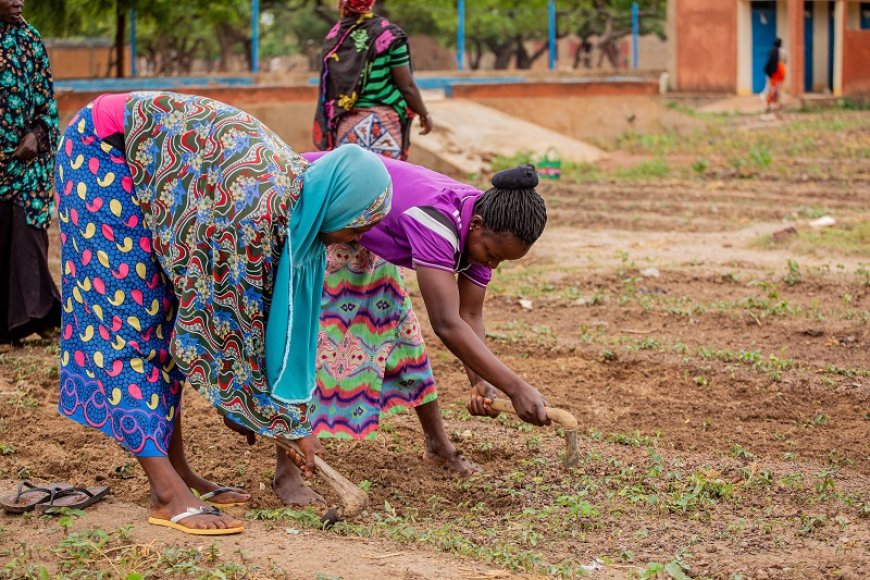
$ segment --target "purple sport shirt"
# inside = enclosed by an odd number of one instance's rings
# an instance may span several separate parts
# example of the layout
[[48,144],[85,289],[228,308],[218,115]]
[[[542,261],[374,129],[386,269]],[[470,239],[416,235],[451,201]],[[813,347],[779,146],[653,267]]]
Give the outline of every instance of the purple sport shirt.
[[[360,239],[362,245],[384,259],[398,266],[415,269],[420,266],[460,273],[479,286],[486,287],[493,274],[488,266],[463,264],[462,258],[476,199],[483,194],[480,190],[423,167],[407,162],[382,158],[392,180],[393,188],[392,206],[388,216]],[[310,162],[322,157],[323,152],[301,154]]]

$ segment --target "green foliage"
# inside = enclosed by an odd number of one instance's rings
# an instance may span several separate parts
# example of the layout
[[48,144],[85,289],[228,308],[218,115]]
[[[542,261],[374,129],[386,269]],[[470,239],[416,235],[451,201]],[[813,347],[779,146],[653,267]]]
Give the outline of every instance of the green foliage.
[[789,259],[787,264],[788,272],[783,279],[783,280],[787,285],[792,286],[799,284],[802,280],[802,276],[799,264],[795,260]]

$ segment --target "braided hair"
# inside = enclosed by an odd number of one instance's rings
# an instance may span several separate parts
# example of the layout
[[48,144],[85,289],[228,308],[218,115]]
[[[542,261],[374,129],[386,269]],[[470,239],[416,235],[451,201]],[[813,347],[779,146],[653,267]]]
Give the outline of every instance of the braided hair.
[[534,189],[538,182],[537,174],[533,165],[525,165],[496,173],[492,179],[493,186],[476,200],[474,207],[474,213],[481,216],[486,227],[496,233],[509,232],[526,244],[530,246],[539,238],[543,231],[547,220],[546,207],[543,199]]

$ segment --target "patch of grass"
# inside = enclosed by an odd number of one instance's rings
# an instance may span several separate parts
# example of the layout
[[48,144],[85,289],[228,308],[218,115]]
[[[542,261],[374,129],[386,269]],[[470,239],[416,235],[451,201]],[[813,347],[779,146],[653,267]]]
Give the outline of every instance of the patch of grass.
[[[56,563],[44,564],[44,554],[33,552],[29,546],[19,543],[10,550],[8,555],[12,556],[0,570],[0,576],[15,578],[50,578],[61,577],[126,578],[130,580],[152,577],[197,577],[202,578],[241,579],[261,576],[259,568],[225,558],[214,544],[197,548],[162,546],[156,543],[138,544],[130,537],[131,528],[125,527],[113,531],[97,528],[69,533],[52,550],[56,558]],[[281,576],[287,574],[282,570],[268,570],[269,575]]]
[[609,175],[617,179],[634,180],[641,180],[661,178],[667,177],[671,173],[671,168],[667,160],[662,157],[658,157],[652,160],[639,163],[639,164],[627,167],[619,167],[612,170]]
[[656,432],[654,436],[643,435],[639,430],[632,433],[611,433],[607,438],[608,442],[634,447],[657,447],[661,433]]
[[[755,239],[750,245],[754,247],[771,249],[785,246],[797,253],[808,255],[831,252],[846,256],[870,257],[870,220],[839,223],[833,226],[821,229],[799,228],[797,236],[792,236],[783,242],[774,242],[770,234],[765,234]],[[870,286],[870,276],[865,268],[861,267],[857,272]]]
[[670,511],[685,512],[696,511],[717,503],[719,500],[728,498],[734,493],[734,485],[712,473],[699,471],[691,474],[686,481],[675,481],[671,483],[669,500],[667,506]]
[[284,521],[288,520],[307,527],[320,528],[322,525],[320,518],[312,509],[296,510],[289,508],[281,507],[283,508],[270,508],[249,510],[245,515],[245,519],[268,521]]
[[845,255],[870,257],[870,220],[865,220],[854,223],[842,223],[831,227],[819,229],[805,229],[799,230],[798,239],[811,248],[838,252]]

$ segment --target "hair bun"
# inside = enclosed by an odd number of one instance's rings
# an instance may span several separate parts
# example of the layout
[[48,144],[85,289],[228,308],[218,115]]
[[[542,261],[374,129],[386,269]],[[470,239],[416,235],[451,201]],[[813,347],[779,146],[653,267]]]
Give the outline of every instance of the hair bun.
[[538,176],[534,165],[523,165],[517,167],[501,171],[493,175],[491,182],[493,186],[499,189],[515,190],[524,189],[533,189],[539,182]]

